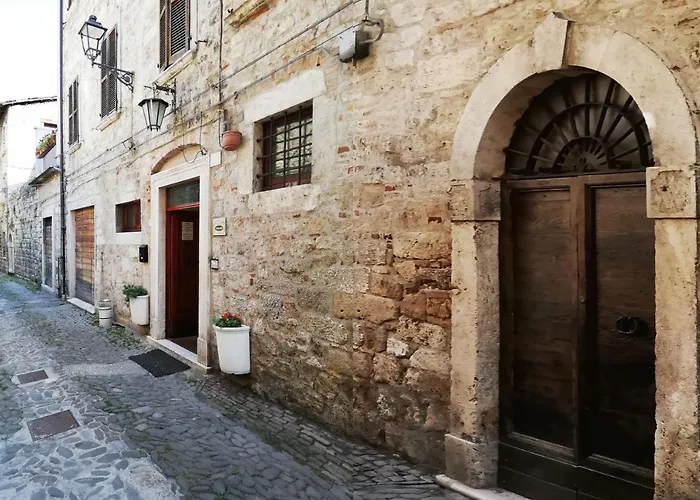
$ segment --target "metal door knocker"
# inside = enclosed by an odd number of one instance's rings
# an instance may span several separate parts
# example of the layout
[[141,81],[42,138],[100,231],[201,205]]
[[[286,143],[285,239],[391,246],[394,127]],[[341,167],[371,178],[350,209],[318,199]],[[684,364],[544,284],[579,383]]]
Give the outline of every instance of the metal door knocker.
[[618,334],[630,337],[644,337],[648,331],[647,325],[641,318],[629,316],[622,316],[616,320],[615,327]]

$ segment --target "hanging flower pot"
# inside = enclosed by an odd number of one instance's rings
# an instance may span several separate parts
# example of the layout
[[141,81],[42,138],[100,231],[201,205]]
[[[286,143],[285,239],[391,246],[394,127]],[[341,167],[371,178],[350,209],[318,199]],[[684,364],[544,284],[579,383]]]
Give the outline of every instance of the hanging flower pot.
[[242,138],[242,134],[238,131],[225,131],[222,136],[222,146],[224,150],[229,151],[236,151],[240,145]]

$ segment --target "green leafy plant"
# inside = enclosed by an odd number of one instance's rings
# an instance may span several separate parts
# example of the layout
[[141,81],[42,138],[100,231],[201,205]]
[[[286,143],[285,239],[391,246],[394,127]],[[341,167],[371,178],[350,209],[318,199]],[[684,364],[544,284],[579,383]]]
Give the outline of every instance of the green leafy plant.
[[42,138],[35,150],[36,158],[42,158],[46,155],[49,150],[55,146],[56,142],[56,133],[57,132],[53,131]]
[[147,290],[143,287],[139,285],[134,285],[128,284],[123,286],[123,292],[124,296],[127,300],[142,296],[148,295]]
[[222,316],[214,321],[214,325],[220,328],[231,328],[240,327],[242,324],[242,317],[238,314],[233,314],[227,311],[228,312],[223,313]]

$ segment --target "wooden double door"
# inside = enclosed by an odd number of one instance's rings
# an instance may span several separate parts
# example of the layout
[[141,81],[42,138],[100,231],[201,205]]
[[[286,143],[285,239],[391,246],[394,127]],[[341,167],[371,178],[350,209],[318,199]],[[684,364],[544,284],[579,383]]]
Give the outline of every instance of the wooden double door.
[[644,172],[512,181],[505,182],[501,261],[502,283],[501,404],[500,424],[499,479],[500,486],[536,500],[652,500],[655,419],[654,222],[646,217]]

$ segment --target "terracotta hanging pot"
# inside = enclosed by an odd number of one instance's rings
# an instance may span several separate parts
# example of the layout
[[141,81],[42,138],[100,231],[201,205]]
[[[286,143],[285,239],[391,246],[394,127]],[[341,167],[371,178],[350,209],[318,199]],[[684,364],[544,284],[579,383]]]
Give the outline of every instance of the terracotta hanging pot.
[[242,138],[242,134],[238,131],[225,131],[222,136],[222,146],[224,150],[229,151],[236,151],[240,145]]

